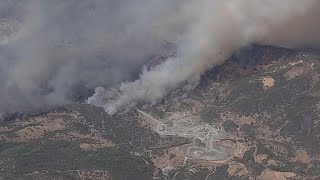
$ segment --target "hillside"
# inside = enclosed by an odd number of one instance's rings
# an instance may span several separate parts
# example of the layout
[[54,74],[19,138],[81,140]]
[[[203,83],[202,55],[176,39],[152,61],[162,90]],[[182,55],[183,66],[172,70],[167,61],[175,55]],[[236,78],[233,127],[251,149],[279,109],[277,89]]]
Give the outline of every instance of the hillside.
[[202,77],[200,84],[192,91],[177,90],[165,98],[161,103],[142,107],[110,116],[101,109],[83,104],[75,104],[41,114],[13,116],[2,120],[0,126],[0,178],[7,179],[117,179],[121,180],[166,179],[207,179],[287,179],[317,179],[320,175],[319,128],[320,57],[316,53],[301,50],[297,51],[271,47],[256,46],[244,50],[220,66],[213,69]]

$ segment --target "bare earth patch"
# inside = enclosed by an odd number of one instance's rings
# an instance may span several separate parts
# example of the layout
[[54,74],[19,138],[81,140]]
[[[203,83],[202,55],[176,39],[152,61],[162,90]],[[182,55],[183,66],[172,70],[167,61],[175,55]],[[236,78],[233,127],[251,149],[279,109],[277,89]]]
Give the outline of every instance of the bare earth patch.
[[303,149],[299,150],[296,152],[296,161],[303,163],[310,163],[311,160],[309,155],[308,154],[306,150],[301,150]]
[[296,66],[294,67],[285,74],[285,77],[288,79],[286,80],[291,80],[295,78],[304,74],[305,69],[304,67]]
[[264,90],[267,90],[274,86],[275,82],[275,81],[272,77],[266,76],[268,77],[263,77],[262,80]]
[[[80,114],[76,112],[70,113],[63,112],[65,113],[51,113],[45,116],[38,116],[23,120],[19,120],[12,125],[14,127],[1,127],[0,132],[0,139],[9,142],[22,143],[41,138],[48,133],[57,131],[66,130],[66,126],[70,123],[75,121],[80,118]],[[96,150],[98,149],[108,147],[113,147],[114,145],[111,141],[102,137],[101,133],[97,132],[92,132],[88,134],[81,134],[77,131],[67,132],[57,132],[53,137],[47,138],[52,141],[73,141],[82,139],[85,140],[90,140],[89,143],[82,143],[79,145],[81,150],[88,151]]]
[[227,170],[229,174],[229,175],[234,176],[241,176],[239,177],[246,175],[250,174],[249,173],[248,169],[241,163],[235,162],[231,162],[229,165],[228,170]]
[[171,154],[171,149],[169,152],[161,156],[156,157],[152,159],[153,162],[155,166],[161,169],[172,166],[173,167],[182,167],[184,164],[185,158],[181,156],[178,156],[172,153]]
[[98,170],[80,170],[79,172],[78,170],[78,175],[80,179],[84,179],[99,180],[112,180],[110,173],[106,171]]
[[271,159],[267,161],[267,163],[268,165],[279,166],[279,163],[275,160]]
[[241,116],[238,121],[238,125],[256,125],[257,123],[257,122],[256,118],[255,118],[251,116]]
[[24,127],[21,129],[15,132],[13,136],[4,135],[0,135],[0,139],[3,140],[13,142],[27,142],[31,140],[41,138],[46,133],[65,129],[66,124],[65,120],[59,118],[55,119],[41,118],[41,122],[38,124],[32,125],[28,124],[28,126]]
[[265,171],[256,179],[261,180],[288,180],[290,178],[298,178],[296,174],[291,172],[279,172],[268,170]]

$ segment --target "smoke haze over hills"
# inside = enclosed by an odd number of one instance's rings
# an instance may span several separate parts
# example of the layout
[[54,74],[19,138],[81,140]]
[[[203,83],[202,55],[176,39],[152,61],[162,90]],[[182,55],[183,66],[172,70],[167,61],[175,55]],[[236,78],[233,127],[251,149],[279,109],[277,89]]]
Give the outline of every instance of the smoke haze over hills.
[[[120,87],[120,95],[116,96],[108,90],[98,88],[96,94],[89,99],[90,103],[98,106],[102,106],[111,114],[128,106],[140,102],[156,102],[175,89],[186,83],[195,85],[203,73],[215,65],[220,64],[240,48],[255,43],[289,47],[298,47],[317,44],[319,39],[318,34],[320,27],[320,2],[313,0],[284,0],[280,1],[272,0],[259,1],[255,0],[135,0],[72,0],[68,1],[58,0],[14,0],[0,2],[0,18],[1,23],[0,32],[0,60],[1,64],[0,73],[1,82],[0,89],[0,113],[40,108],[71,103],[80,91],[93,89],[97,86],[110,87]],[[165,46],[167,42],[178,44],[177,56],[149,70],[144,69],[137,78],[136,73],[147,60],[154,55],[168,52]],[[109,100],[110,93],[113,97]]]
[[120,90],[120,95],[116,100],[106,101],[105,104],[95,104],[96,100],[104,98],[101,88],[89,101],[90,103],[104,107],[108,113],[112,114],[128,105],[140,102],[155,102],[162,98],[174,89],[179,87],[182,83],[187,82],[196,85],[201,75],[214,66],[223,62],[235,52],[239,49],[254,43],[264,44],[287,47],[299,47],[318,43],[319,16],[319,2],[315,1],[295,1],[291,0],[279,1],[272,0],[262,1],[251,0],[231,1],[206,1],[193,1],[189,2],[193,8],[192,14],[195,19],[189,26],[182,39],[179,43],[179,50],[177,56],[157,66],[150,70],[144,70],[141,74],[139,79],[135,81],[127,83],[122,83]]

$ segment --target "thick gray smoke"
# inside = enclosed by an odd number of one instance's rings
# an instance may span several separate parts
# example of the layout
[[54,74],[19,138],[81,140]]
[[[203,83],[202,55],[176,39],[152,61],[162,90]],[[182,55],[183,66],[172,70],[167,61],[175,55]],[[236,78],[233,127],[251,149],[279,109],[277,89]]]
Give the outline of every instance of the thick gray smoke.
[[76,100],[81,93],[86,94],[85,90],[94,89],[97,85],[113,86],[125,80],[131,80],[144,62],[154,55],[168,51],[165,46],[167,42],[175,43],[186,28],[189,17],[179,16],[177,11],[185,11],[181,5],[183,0],[89,0],[6,0],[0,2],[0,76],[1,80],[0,89],[0,113],[23,111],[29,109],[36,109],[50,106],[66,104]]
[[186,7],[192,7],[190,12],[180,12],[192,17],[188,28],[179,43],[179,49],[177,57],[169,59],[165,62],[149,70],[145,70],[141,73],[140,78],[132,82],[128,82],[122,83],[118,96],[114,100],[110,99],[110,91],[106,91],[101,88],[97,89],[95,95],[88,100],[92,105],[103,106],[108,113],[112,114],[125,107],[140,102],[155,102],[162,98],[174,89],[178,88],[183,83],[196,84],[202,74],[213,66],[221,63],[234,53],[237,50],[252,43],[275,45],[287,47],[294,47],[308,45],[319,42],[320,12],[320,2],[317,0],[256,0],[194,0],[187,3]]
[[[120,91],[97,88],[95,95],[87,100],[92,104],[104,107],[109,113],[113,113],[127,106],[140,102],[156,102],[174,89],[187,82],[194,86],[205,71],[222,62],[236,50],[251,43],[260,43],[293,47],[307,45],[318,42],[320,8],[317,0],[189,0],[38,0],[6,0],[0,2],[0,80],[0,113],[20,111],[70,103],[78,98],[79,94],[88,94],[84,91],[100,86],[107,88],[120,86]],[[172,58],[150,70],[144,69],[138,80],[134,81],[135,75],[146,60],[155,55],[169,52],[165,45],[169,42],[178,45],[178,53],[176,58]]]

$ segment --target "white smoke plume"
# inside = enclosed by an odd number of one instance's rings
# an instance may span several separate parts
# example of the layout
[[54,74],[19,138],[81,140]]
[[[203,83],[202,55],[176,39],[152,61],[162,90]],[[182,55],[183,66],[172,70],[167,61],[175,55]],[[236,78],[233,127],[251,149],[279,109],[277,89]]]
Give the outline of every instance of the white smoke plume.
[[[130,105],[142,102],[156,102],[186,82],[194,86],[205,71],[222,62],[238,49],[251,43],[258,43],[292,47],[307,45],[319,42],[318,33],[320,29],[319,20],[320,14],[319,1],[315,0],[167,0],[17,0],[0,1],[0,115],[9,112],[18,112],[71,103],[92,94],[95,87],[102,86],[107,89],[120,87],[119,93],[115,90],[106,91],[102,88],[97,88],[96,94],[88,100],[91,104],[102,106],[110,113],[114,113]],[[168,42],[178,45],[177,56],[149,70],[144,69],[138,77],[138,72],[146,61],[156,55],[171,52],[167,47]]]
[[[177,57],[169,59],[165,62],[149,70],[144,69],[140,75],[139,79],[132,82],[125,82],[121,84],[119,95],[112,94],[110,98],[110,91],[107,91],[102,88],[98,88],[95,94],[87,101],[91,104],[104,107],[108,113],[113,114],[129,105],[135,104],[141,102],[146,102],[151,103],[156,102],[181,85],[186,82],[190,84],[196,84],[202,74],[214,66],[223,62],[237,50],[252,43],[256,43],[287,47],[300,47],[319,43],[320,17],[320,2],[316,0],[221,0],[193,0],[183,3],[184,11],[179,11],[175,13],[176,17],[188,17],[186,24],[186,29],[178,39],[179,46]],[[175,15],[169,18],[175,19]],[[184,18],[178,20],[187,20]]]
[[[34,110],[41,108],[71,103],[84,94],[86,99],[98,85],[113,86],[125,80],[132,80],[142,64],[152,56],[167,51],[166,42],[175,41],[184,30],[189,17],[175,15],[177,11],[180,11],[183,0],[98,0],[16,0],[0,1],[0,113],[21,112],[29,109]],[[168,17],[176,17],[171,19]]]

